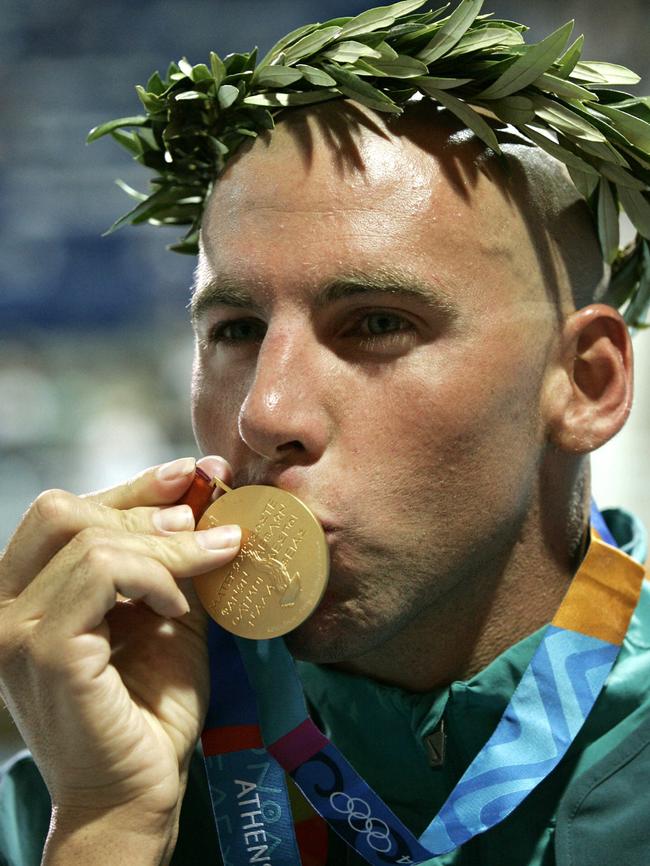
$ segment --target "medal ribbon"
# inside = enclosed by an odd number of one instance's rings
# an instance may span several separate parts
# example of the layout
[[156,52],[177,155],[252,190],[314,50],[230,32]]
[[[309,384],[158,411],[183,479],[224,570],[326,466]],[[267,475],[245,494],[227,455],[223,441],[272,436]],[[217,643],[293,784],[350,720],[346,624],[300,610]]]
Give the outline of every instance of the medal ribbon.
[[[597,510],[591,510],[594,529],[588,551],[561,604],[522,677],[492,736],[480,751],[418,841],[310,720],[296,668],[282,638],[260,641],[234,638],[247,675],[248,698],[256,693],[260,729],[268,753],[294,780],[308,801],[359,855],[373,865],[424,863],[455,848],[504,820],[559,763],[589,714],[616,659],[641,591],[644,568],[598,537],[608,531]],[[236,694],[220,685],[233,707]],[[237,865],[250,860],[234,859]]]
[[300,864],[284,771],[264,747],[257,718],[256,701],[233,637],[210,619],[208,634],[211,684],[210,703],[201,739],[213,811],[223,862],[227,866],[252,862],[263,865],[296,866]]

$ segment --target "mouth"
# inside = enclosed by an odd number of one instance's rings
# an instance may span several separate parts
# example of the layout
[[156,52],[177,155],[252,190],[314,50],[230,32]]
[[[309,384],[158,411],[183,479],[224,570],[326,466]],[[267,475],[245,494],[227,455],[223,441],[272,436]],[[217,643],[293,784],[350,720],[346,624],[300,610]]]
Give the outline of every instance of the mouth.
[[233,489],[244,486],[260,485],[270,487],[290,493],[301,501],[311,511],[315,518],[321,526],[328,541],[333,538],[340,530],[340,526],[337,525],[332,518],[321,514],[318,506],[312,502],[308,495],[303,495],[299,489],[293,485],[278,483],[277,479],[273,480],[269,478],[250,478],[234,484]]

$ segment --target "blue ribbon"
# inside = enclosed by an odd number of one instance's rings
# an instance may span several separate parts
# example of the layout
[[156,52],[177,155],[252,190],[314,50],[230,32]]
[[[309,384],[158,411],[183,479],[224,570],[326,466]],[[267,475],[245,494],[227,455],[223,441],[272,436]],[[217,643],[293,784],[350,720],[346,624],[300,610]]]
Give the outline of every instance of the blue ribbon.
[[256,641],[244,638],[234,638],[253,689],[253,699],[257,701],[257,711],[265,743],[270,745],[297,727],[309,717],[302,686],[297,674],[293,659],[287,650],[283,637]]
[[[245,748],[204,757],[213,812],[223,863],[232,866],[252,862],[267,866],[300,866],[301,862],[296,841],[284,770],[264,748]],[[236,729],[243,726],[247,729],[258,724],[255,694],[251,687],[234,638],[210,619],[208,629],[208,643],[211,681],[209,707],[203,732],[215,729],[216,740],[220,729]]]

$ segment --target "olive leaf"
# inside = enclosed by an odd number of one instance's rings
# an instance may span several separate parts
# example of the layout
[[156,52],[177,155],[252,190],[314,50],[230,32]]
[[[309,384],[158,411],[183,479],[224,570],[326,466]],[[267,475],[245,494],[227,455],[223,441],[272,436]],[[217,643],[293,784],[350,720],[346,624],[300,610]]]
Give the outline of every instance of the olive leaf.
[[639,269],[639,282],[627,308],[624,313],[624,318],[627,324],[633,328],[640,329],[645,329],[649,326],[646,321],[650,307],[650,245],[646,242],[641,242],[641,265]]
[[198,64],[193,67],[193,79],[195,82],[213,80],[213,77],[210,69],[204,64]]
[[[176,101],[183,101],[199,99],[209,100],[210,98],[208,94],[198,91],[192,90],[177,93],[175,97]],[[237,93],[238,96],[238,90]]]
[[297,64],[296,68],[300,70],[305,80],[314,85],[322,87],[330,87],[336,85],[336,81],[332,77],[322,70],[312,66],[304,64]]
[[289,46],[316,30],[321,25],[315,24],[308,24],[295,29],[277,42],[274,45],[260,62],[257,68],[262,68],[269,64]]
[[350,72],[334,65],[326,65],[326,70],[337,82],[337,86],[340,92],[356,100],[369,107],[382,112],[400,114],[401,110],[389,96],[377,88]]
[[281,65],[272,65],[264,68],[254,76],[254,80],[259,87],[270,88],[284,87],[301,79],[303,74],[299,69]]
[[148,79],[145,89],[146,91],[155,95],[161,95],[166,91],[166,87],[158,71],[155,71]]
[[143,152],[142,142],[136,134],[132,132],[116,129],[111,131],[112,138],[128,151],[136,158],[141,156]]
[[466,103],[452,95],[448,91],[438,90],[429,86],[425,79],[419,85],[423,90],[455,115],[485,143],[497,153],[502,152],[495,133],[486,120]]
[[494,27],[486,27],[466,33],[452,50],[447,53],[446,58],[453,58],[463,54],[484,50],[498,46],[509,46],[523,44],[524,40],[520,33],[512,28]]
[[478,15],[483,4],[483,0],[461,0],[460,4],[427,45],[418,53],[417,58],[428,65],[441,57],[455,46],[470,27]]
[[604,258],[610,265],[614,260],[618,252],[619,244],[619,216],[617,203],[610,183],[604,178],[599,182],[598,193],[598,233]]
[[224,111],[231,107],[239,97],[240,93],[239,88],[229,84],[222,84],[218,91],[217,96],[219,107]]
[[425,5],[426,0],[404,0],[389,6],[374,8],[361,13],[347,22],[341,29],[341,36],[347,39],[360,34],[364,34],[391,26],[397,18],[405,16]]
[[598,97],[593,92],[574,83],[552,74],[548,73],[542,73],[533,83],[533,85],[543,91],[547,91],[566,100],[570,100],[597,101]]
[[[650,97],[635,97],[617,87],[636,84],[639,76],[621,65],[581,59],[585,40],[580,36],[567,48],[573,25],[570,21],[536,44],[525,43],[526,25],[481,14],[484,0],[461,0],[447,16],[448,4],[434,11],[423,11],[424,0],[408,0],[296,29],[278,41],[259,63],[256,50],[221,57],[210,51],[208,63],[193,64],[186,58],[170,64],[164,76],[155,71],[137,93],[145,113],[110,121],[90,130],[88,142],[109,135],[135,160],[153,172],[149,195],[121,186],[137,204],[115,222],[110,231],[130,223],[188,227],[185,236],[171,248],[179,252],[196,253],[205,200],[226,165],[243,143],[274,127],[277,116],[287,110],[342,98],[354,99],[373,110],[399,115],[413,95],[432,100],[452,113],[491,149],[499,151],[500,130],[509,123],[533,144],[564,163],[574,184],[591,208],[605,258],[612,264],[612,282],[608,296],[619,306],[626,304],[624,315],[638,327],[650,306],[650,185]],[[625,210],[640,234],[629,250],[619,251],[618,210]]]
[[625,67],[615,64],[600,62],[589,61],[589,62],[582,61],[577,63],[571,75],[574,79],[588,83],[601,84],[610,86],[619,85],[633,85],[639,83],[640,77],[635,73]]
[[[177,204],[182,201],[187,201],[187,195],[193,191],[183,187],[169,186],[160,189],[142,201],[130,211],[118,219],[113,224],[103,235],[109,235],[127,222],[135,224],[146,221],[151,216],[158,212],[161,207],[168,204]],[[200,203],[200,196],[191,196],[195,203]]]
[[340,35],[341,31],[341,27],[326,27],[309,33],[288,48],[285,53],[285,65],[289,65],[318,53]]
[[574,184],[582,196],[588,201],[599,184],[599,175],[597,172],[593,173],[583,171],[576,168],[572,165],[567,163],[567,170]]
[[562,162],[568,167],[587,175],[593,175],[598,182],[598,171],[589,163],[576,154],[570,151],[551,139],[546,135],[540,132],[530,125],[525,125],[523,130],[528,138],[541,148],[554,157]]
[[212,75],[216,86],[218,89],[226,75],[226,70],[225,65],[219,56],[214,51],[210,51],[210,63]]
[[599,167],[601,174],[609,180],[615,183],[619,188],[619,199],[622,203],[620,192],[620,187],[624,187],[632,190],[643,191],[647,188],[647,184],[635,177],[625,168],[614,163],[602,162]]
[[139,85],[136,86],[136,91],[141,102],[146,111],[150,114],[154,114],[164,109],[165,103],[161,96],[149,92]]
[[603,302],[611,305],[620,309],[638,290],[638,285],[642,272],[643,257],[642,252],[643,244],[635,243],[620,251],[611,268],[611,277]]
[[[616,103],[616,107],[642,119],[650,124],[650,97],[624,98]],[[605,93],[611,96],[620,97],[627,96],[621,92],[608,90],[610,91],[597,91],[600,101],[605,102],[601,94]]]
[[138,201],[144,201],[147,199],[147,195],[138,191],[122,180],[118,178],[115,182],[118,187],[128,195],[132,198]]
[[454,78],[427,76],[414,79],[413,84],[418,85],[424,83],[425,93],[427,87],[435,91],[452,89],[460,87],[465,84],[470,83],[472,79],[466,78]]
[[179,61],[178,66],[180,71],[183,75],[191,80],[194,80],[193,75],[193,69],[192,65],[188,62],[187,58],[183,58]]
[[143,116],[132,116],[118,119],[104,123],[91,129],[87,136],[86,143],[90,143],[120,128],[134,126],[145,126],[149,121],[147,117]]
[[585,139],[576,139],[576,143],[582,151],[603,161],[622,166],[626,168],[630,168],[630,164],[620,152],[608,141],[592,141]]
[[496,81],[480,94],[481,99],[503,98],[533,83],[539,76],[545,72],[562,51],[573,29],[574,22],[572,21],[559,28],[539,43],[529,46]]
[[400,56],[397,51],[384,40],[380,41],[374,48],[380,53],[382,60],[387,61],[396,60]]
[[316,103],[331,99],[340,95],[335,89],[324,89],[323,90],[300,92],[284,92],[256,94],[251,96],[245,97],[243,101],[245,105],[258,106],[279,107],[284,108],[294,106],[302,106]]
[[533,108],[533,104],[530,98],[519,95],[513,95],[497,100],[491,100],[484,104],[491,112],[506,123],[516,126],[521,126],[535,120],[535,113]]
[[540,95],[534,95],[532,99],[536,116],[545,121],[554,129],[575,138],[596,142],[606,142],[606,136],[596,127],[570,108]]
[[626,213],[639,233],[644,237],[650,239],[650,202],[646,196],[637,190],[630,189],[625,186],[618,186],[618,191],[619,199]]
[[557,65],[555,73],[558,77],[566,79],[570,76],[580,59],[584,45],[584,36],[582,33],[571,45],[559,59]]
[[599,104],[593,106],[593,110],[604,115],[612,121],[612,125],[619,131],[633,144],[645,151],[650,151],[650,123],[611,106]]
[[351,40],[339,43],[329,50],[322,52],[322,57],[341,63],[355,63],[360,57],[369,57],[377,59],[381,59],[381,53],[361,42]]
[[385,76],[398,79],[412,78],[425,75],[428,71],[426,65],[417,59],[402,55],[400,55],[393,61],[374,61],[362,64],[366,69],[372,71],[379,76]]

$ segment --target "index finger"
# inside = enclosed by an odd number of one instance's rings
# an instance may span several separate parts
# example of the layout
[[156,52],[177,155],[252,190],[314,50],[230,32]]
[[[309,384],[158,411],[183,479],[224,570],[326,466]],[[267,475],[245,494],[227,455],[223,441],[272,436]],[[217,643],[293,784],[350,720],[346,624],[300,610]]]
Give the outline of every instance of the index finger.
[[59,549],[84,528],[95,526],[130,532],[155,532],[173,527],[154,523],[152,518],[162,505],[175,503],[191,484],[197,464],[210,476],[231,479],[231,468],[223,458],[213,456],[202,458],[198,463],[191,457],[149,469],[122,485],[82,497],[62,491],[51,491],[39,497],[25,515],[0,559],[0,599],[12,598],[28,585]]
[[123,484],[85,495],[83,498],[117,509],[127,509],[143,506],[173,504],[182,496],[189,486],[194,476],[196,466],[200,466],[210,477],[216,476],[227,483],[232,479],[232,471],[230,465],[221,457],[212,454],[197,461],[193,458],[183,458],[158,466],[151,467]]
[[[187,508],[173,509],[150,507],[139,507],[124,510],[111,508],[99,503],[84,499],[62,490],[50,490],[39,496],[27,511],[0,559],[0,601],[11,600],[21,593],[54,556],[79,533],[91,526],[122,533],[169,534],[173,531],[193,529],[195,523]],[[165,522],[165,512],[169,513]]]

